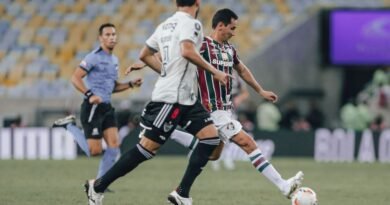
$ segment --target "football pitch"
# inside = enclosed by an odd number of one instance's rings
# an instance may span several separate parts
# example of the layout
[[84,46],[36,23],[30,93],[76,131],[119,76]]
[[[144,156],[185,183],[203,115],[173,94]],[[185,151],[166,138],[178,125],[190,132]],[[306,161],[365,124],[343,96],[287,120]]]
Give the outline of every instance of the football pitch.
[[[97,158],[88,159],[83,157],[76,160],[66,161],[57,161],[53,160],[43,161],[22,161],[12,160],[0,161],[0,205],[72,205],[87,204],[82,185],[85,179],[94,177],[99,162]],[[316,163],[312,159],[294,158],[275,158],[271,161],[284,177],[290,177],[300,170],[305,172],[304,186],[313,188],[317,193],[320,205],[390,205],[390,164],[333,163]],[[213,171],[208,165],[192,188],[191,195],[194,200],[194,205],[290,205],[290,201],[284,198],[274,186],[252,168],[249,162],[237,162],[237,168],[233,171]],[[104,205],[160,205],[167,204],[166,199],[167,194],[177,186],[186,166],[187,159],[183,156],[170,157],[166,156],[157,156],[156,158],[141,165],[135,171],[112,184],[110,188],[116,192],[105,194]]]

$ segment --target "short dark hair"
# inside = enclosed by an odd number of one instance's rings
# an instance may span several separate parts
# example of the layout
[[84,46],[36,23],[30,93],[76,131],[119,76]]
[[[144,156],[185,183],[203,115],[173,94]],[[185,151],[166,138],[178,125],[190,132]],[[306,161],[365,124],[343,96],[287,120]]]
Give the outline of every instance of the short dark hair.
[[176,4],[178,7],[191,6],[195,4],[196,0],[176,0]]
[[236,14],[231,10],[227,8],[225,8],[217,11],[214,15],[212,19],[212,28],[215,29],[218,23],[221,22],[226,26],[227,25],[231,23],[231,19],[233,18],[233,19],[237,20],[238,18],[237,14]]
[[115,28],[115,25],[111,23],[104,23],[106,24],[102,24],[99,28],[99,35],[102,35],[103,31],[103,29],[107,27],[111,27]]

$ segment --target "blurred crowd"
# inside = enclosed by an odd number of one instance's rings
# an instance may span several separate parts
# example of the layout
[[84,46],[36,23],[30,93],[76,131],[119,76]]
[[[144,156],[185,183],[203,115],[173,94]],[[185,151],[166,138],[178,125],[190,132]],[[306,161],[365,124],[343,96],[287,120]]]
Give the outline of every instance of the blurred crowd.
[[[275,104],[268,102],[263,102],[258,105],[252,103],[248,93],[237,98],[235,107],[238,119],[242,124],[244,129],[249,132],[255,129],[274,131],[282,129],[297,131],[305,131],[314,130],[321,127],[329,127],[330,124],[335,124],[339,127],[361,131],[368,128],[375,131],[379,131],[390,128],[390,68],[380,69],[375,72],[371,81],[367,83],[364,89],[360,91],[356,97],[351,99],[339,109],[339,123],[332,123],[328,122],[323,111],[319,100],[315,99],[308,99],[304,106],[300,105],[295,99],[289,99],[282,103]],[[122,127],[120,135],[124,137],[138,124],[139,116],[135,111],[131,111],[123,108],[118,114],[118,120],[120,127]],[[23,121],[22,116],[17,116],[3,119],[3,127],[18,127],[23,126]]]
[[341,108],[340,115],[341,120],[344,127],[350,129],[359,130],[363,130],[367,128],[378,131],[383,130],[390,127],[390,68],[378,70],[374,73],[373,78],[357,96],[356,98],[352,99]]
[[299,102],[293,98],[281,103],[274,104],[269,102],[263,102],[258,106],[255,113],[251,110],[247,109],[251,107],[244,103],[237,107],[237,115],[245,130],[250,131],[256,128],[262,130],[275,131],[280,129],[284,129],[296,131],[305,131],[314,130],[318,128],[335,126],[358,131],[369,129],[379,131],[390,128],[390,67],[376,70],[372,78],[359,93],[345,104],[341,106],[337,122],[330,122],[326,118],[319,100],[308,98],[305,103]]

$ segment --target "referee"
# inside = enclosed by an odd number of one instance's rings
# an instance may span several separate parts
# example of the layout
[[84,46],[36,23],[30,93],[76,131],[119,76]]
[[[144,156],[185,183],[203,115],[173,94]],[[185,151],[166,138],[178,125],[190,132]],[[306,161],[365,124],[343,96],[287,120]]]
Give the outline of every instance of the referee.
[[107,147],[100,162],[97,178],[101,177],[114,164],[116,159],[119,154],[119,140],[117,124],[115,114],[115,110],[111,104],[111,97],[112,93],[124,91],[130,88],[139,87],[142,83],[142,79],[138,79],[124,83],[118,82],[118,70],[119,66],[118,59],[112,52],[117,42],[117,36],[115,26],[109,23],[99,26],[99,36],[100,46],[85,56],[73,74],[71,80],[75,88],[84,95],[84,100],[81,106],[81,121],[85,137],[79,129],[75,126],[74,122],[75,118],[70,116],[56,121],[54,126],[62,126],[72,133],[79,145],[85,144],[86,137],[89,149],[85,151],[94,157],[102,153],[102,137],[106,143]]

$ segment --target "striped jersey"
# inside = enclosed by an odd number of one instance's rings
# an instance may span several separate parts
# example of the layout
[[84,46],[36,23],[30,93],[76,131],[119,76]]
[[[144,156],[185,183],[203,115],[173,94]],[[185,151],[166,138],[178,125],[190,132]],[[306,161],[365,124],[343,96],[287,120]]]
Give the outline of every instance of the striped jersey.
[[[226,86],[220,84],[220,81],[214,80],[212,74],[198,67],[198,78],[199,98],[204,107],[210,112],[217,110],[223,110],[230,109],[232,105],[231,99],[232,89],[232,81],[231,77],[226,85]],[[232,45],[227,42],[221,44],[209,37],[205,37],[203,41],[200,53],[206,61],[207,61],[216,68],[228,74],[232,75],[234,66],[240,63],[239,56],[238,58],[237,52],[233,45]]]

